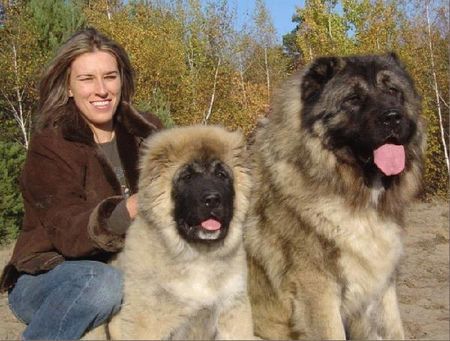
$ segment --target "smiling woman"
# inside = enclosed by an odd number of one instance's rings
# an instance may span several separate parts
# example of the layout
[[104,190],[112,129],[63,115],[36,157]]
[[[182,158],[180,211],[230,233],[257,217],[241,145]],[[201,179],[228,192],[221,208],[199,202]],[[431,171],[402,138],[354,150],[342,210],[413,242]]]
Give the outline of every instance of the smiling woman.
[[121,92],[121,81],[116,58],[108,52],[96,51],[81,55],[72,62],[68,89],[69,97],[72,97],[76,105],[80,110],[93,132],[97,143],[111,142],[113,131],[113,117],[119,103]]
[[119,309],[122,298],[122,274],[106,263],[123,245],[125,232],[136,215],[137,205],[138,154],[142,140],[162,127],[160,121],[151,114],[142,115],[129,105],[134,91],[133,71],[127,55],[121,46],[91,27],[75,34],[63,44],[43,74],[39,89],[40,97],[37,126],[30,145],[20,181],[25,210],[24,223],[11,259],[3,272],[0,283],[2,292],[8,290],[10,307],[21,320],[28,324],[22,336],[23,339],[79,339],[87,330],[103,323]]

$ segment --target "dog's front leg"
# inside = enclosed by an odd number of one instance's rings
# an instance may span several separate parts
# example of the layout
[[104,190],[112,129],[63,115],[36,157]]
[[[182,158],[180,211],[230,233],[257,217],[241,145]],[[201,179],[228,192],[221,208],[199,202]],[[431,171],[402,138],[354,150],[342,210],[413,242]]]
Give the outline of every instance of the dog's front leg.
[[295,296],[294,295],[292,304],[293,308],[291,320],[291,338],[296,339],[346,340],[345,330],[341,314],[341,300],[338,294],[338,288],[330,283],[322,283],[316,277],[316,281],[299,286]]
[[404,331],[401,319],[400,314],[397,298],[395,280],[389,286],[386,291],[382,299],[381,303],[381,307],[378,318],[380,322],[380,335],[382,339],[389,339],[400,340],[404,339]]
[[404,339],[404,333],[399,311],[395,289],[395,285],[392,283],[378,300],[372,302],[365,311],[357,313],[349,319],[348,328],[350,339],[372,340],[381,339],[390,339],[399,340]]
[[218,321],[218,330],[216,336],[216,340],[241,340],[260,339],[254,336],[252,317],[250,302],[246,293],[240,293],[242,294],[235,298],[231,304],[227,304],[225,308],[222,307],[219,312]]

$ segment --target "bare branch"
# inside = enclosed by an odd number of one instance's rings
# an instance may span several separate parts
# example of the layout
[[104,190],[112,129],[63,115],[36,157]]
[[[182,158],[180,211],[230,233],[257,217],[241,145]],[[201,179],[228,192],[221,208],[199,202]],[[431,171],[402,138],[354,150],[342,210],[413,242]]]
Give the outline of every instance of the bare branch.
[[449,108],[449,105],[448,104],[441,95],[442,94],[439,94],[439,98],[446,107]]
[[8,109],[15,115],[17,111],[16,110],[15,106],[14,105],[7,94],[2,90],[2,94],[5,99],[11,108],[12,109]]

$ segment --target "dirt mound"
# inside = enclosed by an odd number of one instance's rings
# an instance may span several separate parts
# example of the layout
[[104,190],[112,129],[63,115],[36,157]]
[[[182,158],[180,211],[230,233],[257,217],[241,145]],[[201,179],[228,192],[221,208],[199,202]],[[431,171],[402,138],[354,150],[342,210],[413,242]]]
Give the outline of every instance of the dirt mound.
[[[405,246],[405,252],[401,266],[398,287],[400,306],[405,329],[406,339],[425,339],[446,340],[450,339],[449,330],[449,208],[447,202],[434,202],[432,203],[417,203],[411,206],[407,215]],[[6,295],[2,294],[0,298],[0,339],[18,339],[24,325],[19,322],[9,310]],[[2,267],[9,259],[11,252],[11,247],[0,248],[0,266]]]

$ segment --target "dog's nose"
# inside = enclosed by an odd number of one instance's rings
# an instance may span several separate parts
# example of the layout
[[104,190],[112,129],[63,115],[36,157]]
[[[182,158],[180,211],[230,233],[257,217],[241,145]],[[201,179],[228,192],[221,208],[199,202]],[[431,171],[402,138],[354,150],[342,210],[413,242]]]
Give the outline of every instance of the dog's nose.
[[386,127],[393,128],[397,127],[401,122],[402,118],[402,115],[397,111],[393,110],[389,110],[382,114],[381,119],[381,121]]
[[205,206],[211,209],[219,207],[219,206],[221,203],[221,197],[219,193],[215,192],[210,192],[212,193],[208,193],[203,197],[203,201],[205,205]]

